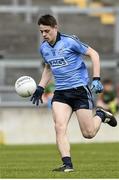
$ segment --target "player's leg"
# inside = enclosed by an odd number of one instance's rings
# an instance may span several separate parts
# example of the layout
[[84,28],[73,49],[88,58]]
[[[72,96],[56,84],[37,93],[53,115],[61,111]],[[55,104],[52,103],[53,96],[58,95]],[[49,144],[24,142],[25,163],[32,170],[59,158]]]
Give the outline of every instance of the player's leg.
[[82,133],[85,138],[93,138],[96,134],[100,128],[101,123],[102,121],[100,117],[98,116],[94,116],[93,118],[93,114],[92,110],[88,109],[80,109],[76,111],[76,115],[80,126],[81,130]]
[[101,108],[98,108],[97,107],[95,116],[94,117],[92,112],[93,106],[93,99],[92,94],[88,86],[86,86],[82,88],[80,87],[77,89],[79,94],[78,99],[74,104],[74,108],[76,112],[77,118],[79,122],[80,126],[83,136],[87,138],[91,138],[95,136],[99,129],[101,124],[101,122],[107,123],[112,126],[116,126],[117,124],[117,122],[113,115],[107,111],[106,111]]
[[72,113],[72,110],[70,106],[64,103],[58,102],[53,102],[52,109],[54,122],[55,124],[56,140],[59,150],[61,154],[61,156],[70,156],[70,150],[69,143],[67,137],[66,130],[67,132],[67,126]]
[[67,135],[67,128],[69,120],[72,114],[72,108],[67,104],[55,101],[54,101],[52,105],[52,109],[53,117],[55,125],[56,137],[56,141],[59,151],[60,152],[63,163],[63,166],[60,167],[53,170],[54,171],[64,171],[66,172],[73,171],[73,168],[71,160],[70,151],[70,146]]
[[79,122],[82,133],[84,137],[89,138],[93,138],[97,133],[100,128],[100,126],[102,122],[107,123],[111,126],[114,127],[117,125],[117,122],[115,118],[110,112],[106,111],[101,108],[97,108],[96,111],[96,113],[94,117],[92,111],[93,110],[85,109],[80,109],[76,111],[77,118]]

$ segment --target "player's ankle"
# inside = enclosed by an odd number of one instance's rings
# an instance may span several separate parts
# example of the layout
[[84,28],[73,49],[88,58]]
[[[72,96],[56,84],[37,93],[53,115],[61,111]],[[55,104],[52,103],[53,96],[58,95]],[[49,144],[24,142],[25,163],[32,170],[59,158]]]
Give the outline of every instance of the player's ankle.
[[62,157],[63,164],[72,168],[73,168],[73,163],[72,165],[71,157],[65,156],[66,157]]
[[103,123],[105,120],[105,113],[100,110],[96,110],[96,115],[100,117]]

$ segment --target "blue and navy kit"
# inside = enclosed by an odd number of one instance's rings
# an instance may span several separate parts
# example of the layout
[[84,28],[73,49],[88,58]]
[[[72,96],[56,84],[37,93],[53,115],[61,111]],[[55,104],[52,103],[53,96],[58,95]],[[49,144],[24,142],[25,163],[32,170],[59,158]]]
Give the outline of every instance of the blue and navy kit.
[[46,41],[43,41],[39,49],[42,56],[45,62],[46,63],[50,65],[52,72],[53,76],[54,75],[56,90],[61,90],[75,88],[81,86],[85,86],[87,85],[89,80],[88,73],[86,66],[83,60],[82,55],[85,55],[87,51],[88,47],[89,46],[83,43],[78,39],[76,37],[63,34],[62,34],[58,32],[57,39],[54,45],[53,46]]

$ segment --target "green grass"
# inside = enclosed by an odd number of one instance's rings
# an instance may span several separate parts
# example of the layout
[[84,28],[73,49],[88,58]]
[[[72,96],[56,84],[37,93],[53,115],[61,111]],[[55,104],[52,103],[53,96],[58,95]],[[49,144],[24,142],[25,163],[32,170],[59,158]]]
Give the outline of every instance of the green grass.
[[0,148],[0,178],[69,178],[80,178],[84,179],[89,178],[119,178],[119,143],[101,143],[97,144],[75,144],[71,145],[72,153],[72,157],[74,165],[75,171],[71,173],[64,173],[52,172],[51,170],[61,164],[60,157],[57,150],[55,145],[23,145],[19,146],[1,145]]

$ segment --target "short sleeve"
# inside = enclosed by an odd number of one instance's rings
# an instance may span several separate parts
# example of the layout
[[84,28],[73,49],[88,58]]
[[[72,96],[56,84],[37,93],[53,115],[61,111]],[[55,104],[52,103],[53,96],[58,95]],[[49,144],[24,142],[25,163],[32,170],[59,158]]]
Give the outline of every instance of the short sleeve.
[[73,39],[72,40],[72,46],[71,44],[72,50],[73,50],[77,52],[77,53],[84,54],[85,55],[87,51],[89,46],[86,44],[80,41],[79,39],[75,38]]

